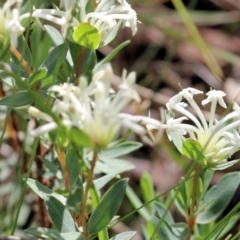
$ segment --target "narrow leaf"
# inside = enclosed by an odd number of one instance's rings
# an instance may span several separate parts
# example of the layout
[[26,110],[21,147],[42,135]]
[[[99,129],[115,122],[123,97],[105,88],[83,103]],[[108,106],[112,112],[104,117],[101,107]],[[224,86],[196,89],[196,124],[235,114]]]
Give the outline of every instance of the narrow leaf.
[[70,213],[69,212],[61,202],[54,197],[50,196],[46,196],[45,201],[47,211],[53,223],[59,232],[63,233],[72,232],[76,232],[77,230],[75,223]]
[[72,187],[72,190],[71,188],[70,193],[67,199],[67,206],[73,211],[77,213],[78,213],[80,209],[79,208],[80,204],[82,201],[83,187],[80,180],[79,179],[80,184],[78,184],[79,186]]
[[126,179],[122,179],[117,182],[109,188],[102,198],[99,204],[91,216],[88,223],[88,228],[91,235],[100,231],[108,225],[114,216],[117,212],[122,202],[125,192],[127,184],[127,180]]
[[36,71],[29,76],[29,84],[31,85],[44,78],[47,76],[47,69],[44,67]]
[[68,48],[68,45],[65,43],[59,45],[52,50],[49,55],[40,68],[46,67],[48,70],[47,76],[51,76],[54,72],[57,72],[60,66],[64,60],[66,56]]
[[55,240],[64,240],[64,239],[57,230],[53,229],[44,228],[40,227],[35,227],[33,228],[29,228],[23,231],[29,234],[31,234],[38,237],[50,239]]
[[73,148],[69,148],[67,151],[66,156],[66,162],[67,168],[70,184],[70,186],[73,186],[76,182],[78,180],[81,168],[81,164],[77,150]]
[[96,65],[94,69],[96,72],[100,70],[98,69],[102,68],[100,67],[107,63],[111,61],[119,52],[121,50],[125,47],[130,43],[130,40],[128,40],[122,43],[118,46],[111,52],[102,60],[98,63]]
[[15,107],[19,107],[28,105],[33,103],[34,101],[28,93],[29,92],[24,91],[20,91],[12,95],[9,95],[5,97],[0,100],[0,105]]
[[29,178],[27,180],[27,184],[39,197],[43,199],[50,195],[50,196],[54,196],[57,199],[63,204],[65,205],[66,203],[66,198],[61,195],[58,194],[53,192],[53,191],[40,183],[33,179]]
[[207,193],[205,197],[201,203],[200,204],[200,208],[202,207],[203,208],[206,204],[210,202],[210,203],[204,210],[204,211],[199,214],[197,218],[197,222],[203,224],[209,223],[217,219],[222,213],[228,205],[237,189],[240,183],[240,173],[238,172],[234,172],[224,175],[217,185],[212,187]]
[[117,235],[111,238],[110,240],[131,240],[136,233],[137,232],[131,231],[127,232],[124,232]]
[[137,142],[123,142],[111,148],[105,150],[100,153],[99,158],[102,159],[109,159],[116,158],[120,156],[126,155],[142,147],[142,144]]

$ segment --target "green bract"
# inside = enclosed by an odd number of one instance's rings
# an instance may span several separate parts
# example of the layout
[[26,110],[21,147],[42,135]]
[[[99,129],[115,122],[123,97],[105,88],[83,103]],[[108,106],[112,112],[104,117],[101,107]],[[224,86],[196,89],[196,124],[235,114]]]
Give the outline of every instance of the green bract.
[[191,160],[195,160],[196,161],[203,166],[206,166],[207,162],[207,161],[203,154],[203,150],[201,146],[198,142],[191,139],[187,139],[183,144],[182,149],[183,154],[188,158]]
[[76,43],[87,48],[94,50],[98,48],[101,42],[100,35],[97,29],[89,24],[90,23],[80,23],[76,28],[73,33],[73,38]]

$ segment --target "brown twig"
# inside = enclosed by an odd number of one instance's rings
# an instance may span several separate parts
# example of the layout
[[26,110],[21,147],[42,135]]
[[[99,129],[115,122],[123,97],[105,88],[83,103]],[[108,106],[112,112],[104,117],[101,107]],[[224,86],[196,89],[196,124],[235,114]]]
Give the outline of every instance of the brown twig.
[[70,189],[70,185],[69,180],[68,173],[66,165],[66,163],[65,150],[63,148],[59,147],[57,150],[58,158],[59,162],[60,162],[63,174],[65,184],[65,188],[68,189]]
[[77,63],[76,70],[76,74],[75,72],[76,78],[77,79],[78,79],[81,73],[82,66],[83,62],[86,52],[86,48],[82,47],[80,51]]
[[12,53],[19,61],[22,65],[28,75],[29,75],[33,72],[32,71],[28,64],[23,58],[21,54],[20,54],[18,50],[12,47],[9,48],[9,49]]

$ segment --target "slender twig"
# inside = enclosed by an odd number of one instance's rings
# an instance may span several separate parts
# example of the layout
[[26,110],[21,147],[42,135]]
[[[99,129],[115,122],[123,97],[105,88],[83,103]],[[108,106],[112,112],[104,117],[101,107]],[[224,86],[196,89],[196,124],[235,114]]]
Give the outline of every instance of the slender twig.
[[87,202],[88,194],[93,178],[95,165],[98,158],[98,153],[96,152],[93,153],[93,158],[92,158],[90,170],[88,173],[86,184],[84,191],[81,207],[81,219],[83,231],[83,234],[85,238],[85,240],[88,240],[89,238],[89,233],[87,227]]
[[22,56],[17,49],[10,47],[9,49],[19,61],[25,70],[28,75],[29,75],[33,72],[32,71],[28,64],[23,58]]
[[81,73],[82,66],[83,62],[86,52],[86,48],[82,47],[80,51],[77,63],[76,70],[76,74],[75,72],[76,78],[77,79],[78,79]]
[[65,184],[65,188],[68,189],[70,189],[70,185],[69,180],[68,173],[66,165],[66,163],[65,150],[63,148],[59,147],[57,150],[58,155],[58,159],[61,165],[62,170]]

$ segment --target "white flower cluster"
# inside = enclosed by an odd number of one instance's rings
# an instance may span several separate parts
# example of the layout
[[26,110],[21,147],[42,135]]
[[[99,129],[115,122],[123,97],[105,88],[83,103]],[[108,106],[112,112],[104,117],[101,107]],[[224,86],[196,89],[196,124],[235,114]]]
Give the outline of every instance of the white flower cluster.
[[[140,98],[137,92],[132,87],[136,77],[134,72],[127,75],[125,70],[123,71],[122,82],[117,92],[113,93],[111,86],[111,81],[113,78],[113,73],[111,65],[107,64],[104,70],[97,72],[94,76],[89,86],[85,77],[80,78],[79,86],[75,86],[72,84],[65,83],[61,85],[52,86],[49,90],[53,95],[54,92],[57,99],[53,106],[52,111],[57,114],[67,128],[76,127],[80,129],[89,137],[96,147],[103,148],[116,139],[122,126],[124,126],[141,135],[146,134],[146,129],[144,126],[147,124],[152,124],[156,126],[160,129],[161,125],[159,121],[146,117],[140,116],[136,116],[120,113],[132,100],[139,102]],[[40,111],[34,107],[30,107],[29,110],[30,115],[45,120],[47,123],[37,128],[30,131],[31,136],[35,137],[55,129],[58,127],[56,122],[48,115]]]
[[[189,138],[198,142],[201,146],[208,165],[218,166],[218,169],[223,169],[235,163],[236,161],[226,162],[230,156],[240,149],[240,137],[239,133],[240,123],[240,109],[236,103],[234,102],[233,111],[229,113],[219,121],[216,118],[216,108],[218,103],[223,109],[227,107],[223,99],[226,94],[222,91],[212,90],[207,93],[207,98],[202,101],[202,105],[211,104],[209,120],[207,121],[201,110],[201,107],[197,105],[193,97],[195,95],[204,93],[194,88],[186,88],[170,99],[166,105],[168,110],[172,112],[176,111],[182,114],[184,116],[179,118],[170,117],[166,122],[165,126],[168,138],[173,142],[180,152],[182,152],[182,147],[185,140]],[[195,116],[185,108],[189,105],[192,107],[196,114]],[[191,121],[191,123],[184,123],[185,120]]]
[[[126,1],[127,0],[117,0],[117,4],[115,4],[115,0],[100,0],[96,1],[96,6],[92,12],[86,12],[88,1],[86,0],[63,0],[62,3],[65,11],[58,9],[37,9],[33,8],[32,12],[26,13],[20,15],[20,9],[22,0],[7,0],[0,10],[0,41],[3,42],[9,35],[12,47],[17,47],[17,38],[25,29],[21,22],[25,19],[32,17],[40,23],[39,19],[44,19],[60,26],[64,37],[70,28],[74,29],[81,23],[88,23],[97,29],[101,37],[102,46],[107,44],[116,34],[120,26],[123,25],[131,28],[134,35],[137,30],[137,18],[136,13]],[[112,35],[108,41],[107,39],[111,33]],[[73,12],[77,14],[73,16]]]
[[9,35],[12,48],[17,46],[17,41],[18,35],[19,35],[26,29],[21,25],[20,21],[21,21],[19,14],[19,10],[21,6],[22,1],[20,0],[7,0],[4,4],[2,8],[0,8],[0,42],[4,42],[5,40],[8,36]]

